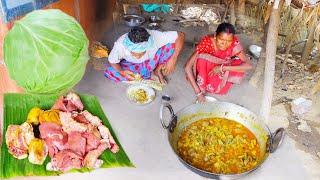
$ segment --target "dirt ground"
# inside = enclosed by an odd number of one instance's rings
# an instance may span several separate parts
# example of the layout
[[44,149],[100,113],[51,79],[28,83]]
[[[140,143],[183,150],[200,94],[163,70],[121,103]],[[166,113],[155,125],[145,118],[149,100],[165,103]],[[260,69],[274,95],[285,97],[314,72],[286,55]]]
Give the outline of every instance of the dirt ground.
[[[281,69],[281,65],[280,60],[277,60],[276,71],[276,78],[274,90],[274,101],[281,100],[281,98],[284,102],[274,106],[278,108],[273,108],[273,114],[281,113],[286,116],[285,120],[287,125],[287,131],[289,136],[296,140],[298,147],[306,152],[319,157],[320,159],[320,93],[312,95],[311,90],[315,85],[320,78],[320,68],[319,70],[320,59],[316,58],[310,59],[308,64],[304,65],[299,63],[294,63],[299,61],[300,56],[292,56],[293,63],[288,63],[288,68],[284,76],[280,80]],[[300,117],[294,116],[290,109],[291,100],[302,97],[312,101],[312,107],[310,111]],[[311,67],[316,67],[313,71]]]
[[[320,78],[320,56],[310,59],[307,65],[305,65],[298,63],[301,57],[297,55],[289,55],[290,63],[287,64],[284,76],[280,78],[282,65],[281,60],[277,57],[276,64],[276,69],[273,100],[273,105],[271,111],[271,116],[268,124],[272,127],[285,127],[287,135],[295,141],[296,147],[301,150],[301,155],[305,165],[309,167],[311,163],[316,167],[320,167],[320,93],[312,95],[311,93],[311,89]],[[228,96],[216,97],[219,99],[233,102],[250,107],[253,112],[259,113],[259,106],[256,105],[261,103],[261,97],[263,88],[263,79],[261,79],[259,88],[253,88],[246,82],[240,87],[236,87],[232,89]],[[162,26],[160,30],[178,30],[186,33],[186,43],[189,44],[194,45],[201,36],[212,32],[215,28],[214,26],[208,27],[180,27],[169,21],[171,17],[168,17]],[[261,38],[263,37],[262,30],[256,31],[256,28],[242,28],[238,35],[244,48],[248,51],[248,45],[255,44],[261,45]],[[312,109],[301,117],[295,117],[291,111],[290,105],[291,101],[299,97],[303,97],[312,101]],[[112,35],[107,34],[104,39],[104,43],[111,47],[112,47],[112,43],[117,36],[124,33],[129,29],[120,24],[117,28],[117,33]],[[320,174],[314,172],[314,168],[309,168],[311,173],[316,176]],[[253,72],[249,72],[246,79],[249,80]],[[255,66],[257,63],[257,59],[252,59]],[[278,52],[278,56],[284,57],[284,55]],[[253,95],[259,98],[247,98]],[[186,57],[189,55],[181,55]]]
[[[289,62],[286,64],[284,73],[281,78],[282,60],[285,56],[285,54],[280,53],[278,49],[277,54],[278,58],[276,60],[276,70],[273,97],[273,102],[271,112],[270,120],[269,124],[271,124],[285,127],[287,135],[294,140],[296,144],[296,148],[300,149],[302,154],[302,158],[308,166],[312,164],[318,164],[315,166],[319,167],[320,163],[320,92],[313,94],[311,93],[312,89],[320,78],[320,60],[319,55],[315,55],[315,57],[310,57],[306,65],[299,63],[301,56],[299,55],[293,55],[289,54]],[[292,100],[296,99],[301,97],[312,101],[312,105],[311,110],[304,114],[299,116],[295,115],[291,110],[291,106]],[[262,37],[260,33],[248,31],[259,45],[259,37]],[[261,80],[258,91],[262,92],[263,83]]]

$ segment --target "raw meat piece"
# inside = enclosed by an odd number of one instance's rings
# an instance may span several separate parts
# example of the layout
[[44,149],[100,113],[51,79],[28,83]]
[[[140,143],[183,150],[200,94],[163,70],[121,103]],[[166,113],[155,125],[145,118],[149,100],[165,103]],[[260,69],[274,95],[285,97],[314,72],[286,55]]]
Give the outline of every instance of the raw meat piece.
[[110,150],[114,153],[118,152],[119,151],[119,147],[116,143],[111,134],[109,130],[106,126],[102,125],[101,124],[98,128],[101,135],[101,136],[105,142],[109,145]]
[[71,118],[71,113],[65,112],[60,112],[60,120],[62,124],[62,128],[65,132],[69,134],[70,133],[73,131],[81,132],[85,132],[87,129],[87,128],[86,124],[80,123]]

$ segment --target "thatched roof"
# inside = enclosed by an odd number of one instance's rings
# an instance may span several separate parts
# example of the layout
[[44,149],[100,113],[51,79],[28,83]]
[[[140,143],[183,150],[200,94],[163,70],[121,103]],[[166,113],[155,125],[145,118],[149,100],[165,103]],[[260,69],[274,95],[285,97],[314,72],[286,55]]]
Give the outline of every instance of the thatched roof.
[[[302,8],[303,6],[306,7],[313,7],[319,5],[320,1],[320,0],[291,0],[291,4],[296,7],[298,8]],[[289,1],[290,3],[290,0],[286,0],[287,3]]]

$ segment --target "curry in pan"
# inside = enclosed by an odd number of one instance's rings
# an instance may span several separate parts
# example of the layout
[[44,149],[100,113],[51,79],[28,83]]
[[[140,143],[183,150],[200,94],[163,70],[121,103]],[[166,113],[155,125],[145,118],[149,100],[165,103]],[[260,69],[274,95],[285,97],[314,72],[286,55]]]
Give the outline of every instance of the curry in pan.
[[202,170],[220,174],[236,174],[245,172],[252,169],[259,163],[260,157],[260,148],[256,138],[251,131],[241,124],[232,120],[217,118],[207,118],[195,122],[186,127],[179,138],[178,143],[178,151],[181,158],[191,165]]

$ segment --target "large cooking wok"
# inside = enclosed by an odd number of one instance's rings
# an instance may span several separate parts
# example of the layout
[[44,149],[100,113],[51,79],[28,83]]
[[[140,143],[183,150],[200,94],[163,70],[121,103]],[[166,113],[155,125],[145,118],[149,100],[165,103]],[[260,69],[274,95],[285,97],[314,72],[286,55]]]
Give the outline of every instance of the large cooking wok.
[[[176,113],[175,114],[170,104],[166,102],[161,105],[160,112],[160,120],[162,124],[163,128],[168,129],[168,139],[171,146],[173,150],[183,164],[193,171],[202,176],[211,178],[220,179],[233,179],[242,177],[254,171],[268,158],[269,154],[274,152],[282,141],[284,136],[284,129],[282,128],[277,129],[274,133],[271,133],[268,127],[253,113],[245,108],[238,105],[226,102],[215,101],[202,104],[193,104],[186,107]],[[192,123],[205,118],[209,118],[214,117],[230,119],[240,123],[249,129],[256,137],[260,147],[261,155],[258,165],[246,172],[239,174],[218,174],[202,170],[195,167],[191,165],[186,162],[180,157],[177,149],[177,145],[179,137],[182,132],[186,127]],[[162,118],[166,107],[169,111],[171,116],[170,121],[167,120],[167,122]]]

